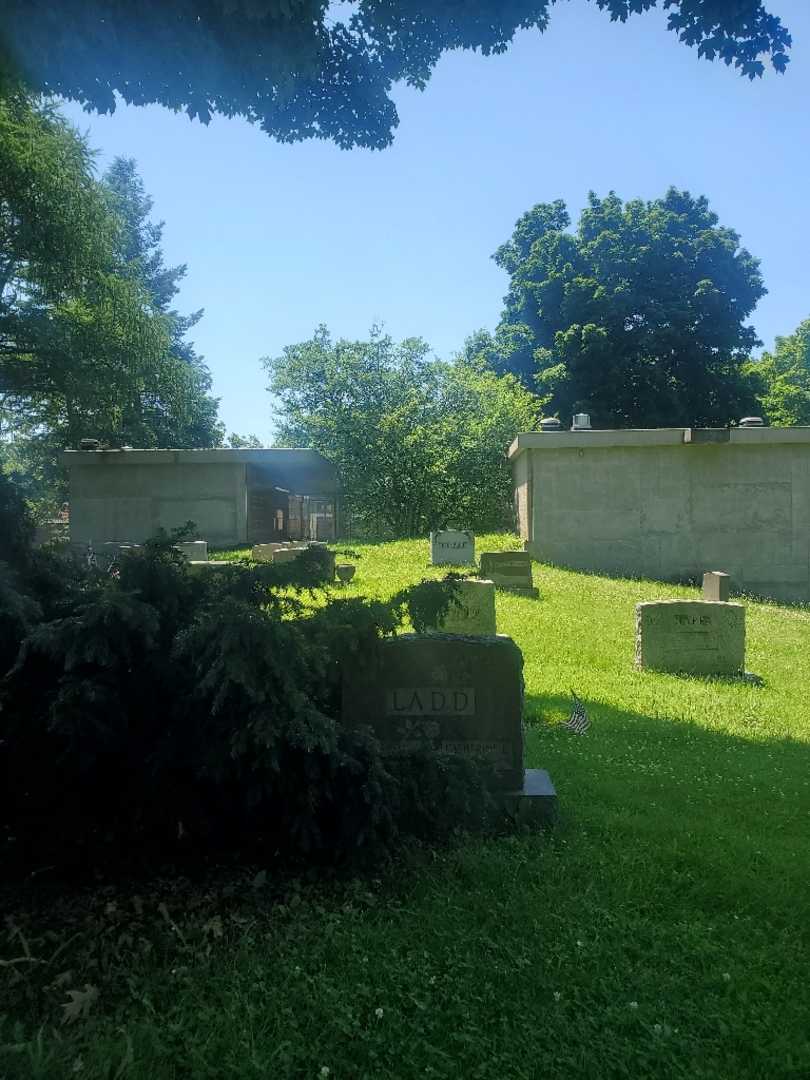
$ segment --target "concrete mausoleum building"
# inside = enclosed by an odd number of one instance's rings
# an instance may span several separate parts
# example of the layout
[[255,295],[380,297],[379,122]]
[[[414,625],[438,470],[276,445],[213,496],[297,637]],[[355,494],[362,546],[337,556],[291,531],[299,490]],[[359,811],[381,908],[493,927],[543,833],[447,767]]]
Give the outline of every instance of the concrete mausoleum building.
[[64,451],[63,459],[69,478],[70,538],[73,543],[142,542],[160,527],[170,529],[194,520],[200,537],[214,545],[227,546],[299,539],[332,540],[336,535],[339,483],[335,467],[319,452],[309,449],[122,449]]
[[735,589],[786,601],[810,601],[810,427],[778,428],[742,426],[730,429],[550,430],[520,434],[509,449],[520,532],[532,557],[572,568],[666,580],[699,579],[707,569],[730,573]]

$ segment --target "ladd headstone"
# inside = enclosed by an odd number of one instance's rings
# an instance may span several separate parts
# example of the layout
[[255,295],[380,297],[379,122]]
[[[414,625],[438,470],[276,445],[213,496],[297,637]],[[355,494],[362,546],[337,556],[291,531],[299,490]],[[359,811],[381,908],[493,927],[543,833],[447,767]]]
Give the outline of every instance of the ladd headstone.
[[522,654],[511,638],[504,636],[475,638],[446,635],[406,635],[380,641],[374,655],[361,666],[344,670],[342,714],[346,723],[371,725],[386,752],[403,752],[425,749],[486,759],[491,765],[494,786],[504,790],[523,789]]
[[639,603],[636,607],[636,666],[669,672],[705,675],[734,675],[743,673],[745,657],[745,607],[736,603],[678,600]]
[[456,582],[452,599],[446,614],[433,629],[440,632],[457,634],[496,635],[495,585],[490,581],[466,579]]
[[537,597],[539,594],[537,588],[533,586],[531,557],[529,553],[524,551],[504,551],[500,552],[486,552],[481,554],[480,569],[481,578],[491,580],[497,588],[504,589],[526,596]]
[[724,602],[729,600],[730,592],[730,576],[726,573],[718,571],[704,572],[703,579],[702,599],[705,601],[720,601]]
[[430,533],[431,565],[472,565],[475,561],[475,543],[473,534],[469,531],[457,530],[446,530]]

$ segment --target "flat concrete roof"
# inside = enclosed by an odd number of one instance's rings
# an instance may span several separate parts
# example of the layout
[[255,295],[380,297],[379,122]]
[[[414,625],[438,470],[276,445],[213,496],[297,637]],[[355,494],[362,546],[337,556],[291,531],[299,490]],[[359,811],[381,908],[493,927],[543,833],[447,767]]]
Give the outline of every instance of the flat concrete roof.
[[780,428],[770,427],[618,429],[599,429],[568,431],[540,431],[520,433],[509,447],[509,458],[514,459],[527,449],[547,449],[617,447],[719,444],[754,445],[796,443],[810,443],[810,426]]
[[174,466],[183,465],[244,464],[258,470],[264,477],[263,483],[282,488],[298,494],[332,494],[338,490],[339,482],[335,465],[319,452],[309,448],[217,448],[213,449],[124,449],[102,450],[67,450],[62,452],[62,460],[68,471],[77,466],[85,467]]
[[303,448],[270,448],[156,449],[136,449],[72,450],[63,451],[64,464],[69,468],[73,463],[82,464],[126,465],[131,464],[146,465],[177,464],[246,463],[260,465],[275,465],[287,461],[298,464],[309,460],[312,464],[330,463],[321,453],[313,449]]

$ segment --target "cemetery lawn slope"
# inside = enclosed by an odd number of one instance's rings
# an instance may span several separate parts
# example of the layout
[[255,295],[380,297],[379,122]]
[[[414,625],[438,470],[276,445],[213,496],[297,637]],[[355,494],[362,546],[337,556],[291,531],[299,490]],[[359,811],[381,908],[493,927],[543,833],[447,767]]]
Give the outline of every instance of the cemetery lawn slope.
[[[12,896],[0,971],[13,976],[0,991],[0,1076],[162,1078],[475,1078],[479,1080],[600,1080],[606,1078],[804,1080],[810,1073],[810,610],[747,601],[747,667],[763,685],[638,672],[633,668],[635,603],[644,599],[699,596],[696,589],[581,574],[534,564],[540,600],[497,594],[498,628],[519,643],[525,660],[528,765],[548,768],[558,789],[562,818],[554,831],[461,842],[449,850],[410,853],[382,877],[348,883],[276,885],[258,868],[224,886],[158,881],[140,889],[115,886],[84,893],[57,909]],[[344,593],[384,596],[440,570],[426,567],[428,544],[354,544],[357,577]],[[592,726],[582,737],[565,730],[573,689],[584,702]],[[519,545],[512,536],[477,541],[477,551]]]

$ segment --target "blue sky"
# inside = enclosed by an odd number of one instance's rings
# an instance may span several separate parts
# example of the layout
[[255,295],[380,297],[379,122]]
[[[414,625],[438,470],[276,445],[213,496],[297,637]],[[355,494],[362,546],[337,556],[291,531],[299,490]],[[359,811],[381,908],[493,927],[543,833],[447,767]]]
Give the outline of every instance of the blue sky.
[[657,198],[671,184],[708,196],[722,223],[737,229],[747,249],[760,258],[768,292],[752,320],[767,347],[810,315],[810,183],[810,4],[805,0],[768,0],[767,7],[785,20],[795,38],[789,72],[749,83],[721,64],[703,61],[666,31],[664,14],[656,10],[619,27],[585,0],[555,6],[547,33],[522,32],[506,55],[486,58],[461,52],[444,56],[425,92],[397,91],[400,122],[393,145],[385,151],[340,150],[328,143],[278,144],[243,121],[217,118],[207,127],[160,108],[120,108],[111,117],[85,113],[73,104],[64,109],[98,149],[100,169],[116,154],[133,156],[164,225],[167,262],[190,266],[178,303],[180,310],[206,309],[192,336],[209,364],[227,429],[272,438],[273,406],[259,358],[308,337],[321,321],[337,336],[363,337],[374,322],[382,322],[394,337],[422,335],[442,358],[451,356],[475,328],[496,326],[507,279],[489,258],[523,212],[537,202],[563,198],[575,220],[590,190],[630,197]]

